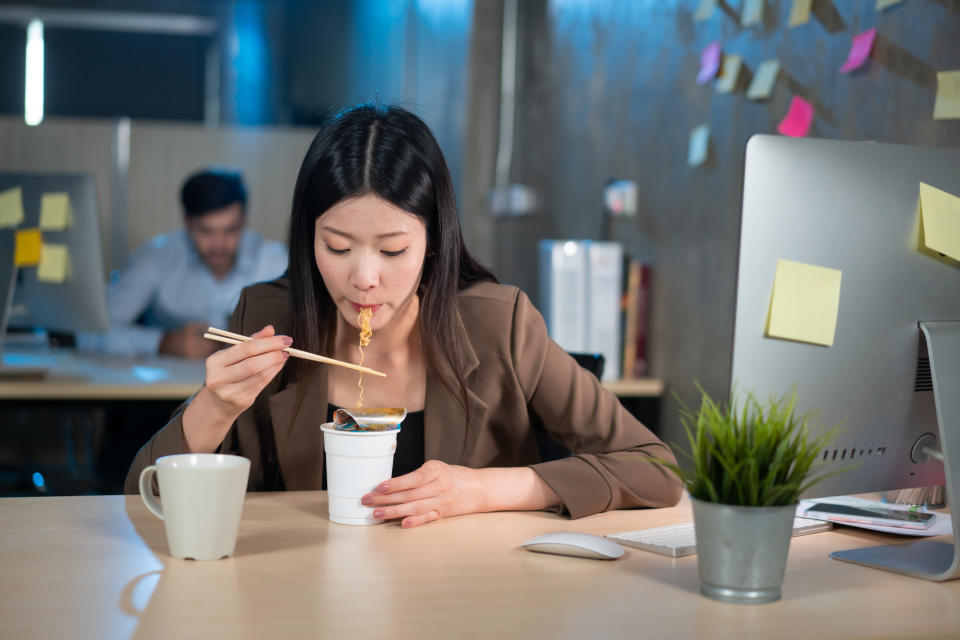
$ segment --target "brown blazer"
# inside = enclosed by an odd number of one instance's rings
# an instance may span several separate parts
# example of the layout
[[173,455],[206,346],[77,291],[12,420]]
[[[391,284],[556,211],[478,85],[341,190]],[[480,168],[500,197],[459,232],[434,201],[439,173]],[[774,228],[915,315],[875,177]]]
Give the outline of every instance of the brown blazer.
[[[464,375],[467,381],[469,421],[458,399],[428,371],[425,405],[425,458],[474,468],[530,466],[563,501],[562,511],[575,518],[613,509],[670,506],[679,501],[681,485],[647,461],[651,455],[673,461],[671,450],[621,406],[617,398],[548,337],[544,321],[525,294],[514,287],[483,282],[458,294],[458,330],[466,351]],[[291,418],[302,379],[286,381],[282,372],[265,388],[251,408],[242,413],[221,444],[220,452],[245,456],[251,460],[249,490],[301,490],[321,488],[324,443],[319,425],[327,416],[327,368],[318,364],[301,409]],[[230,330],[248,335],[271,323],[279,333],[289,333],[289,284],[286,278],[245,288],[230,324]],[[125,480],[125,492],[136,493],[140,471],[160,456],[181,452],[182,410],[139,451]],[[532,429],[537,417],[551,437],[575,453],[572,457],[541,463]]]

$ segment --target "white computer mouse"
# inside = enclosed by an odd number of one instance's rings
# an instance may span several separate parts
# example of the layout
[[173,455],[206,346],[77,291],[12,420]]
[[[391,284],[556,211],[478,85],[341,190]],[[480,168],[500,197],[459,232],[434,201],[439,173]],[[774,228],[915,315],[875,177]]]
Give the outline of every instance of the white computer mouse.
[[624,548],[619,544],[607,538],[589,534],[574,532],[553,532],[538,536],[524,542],[522,546],[530,551],[595,559],[612,560],[619,558],[624,554]]

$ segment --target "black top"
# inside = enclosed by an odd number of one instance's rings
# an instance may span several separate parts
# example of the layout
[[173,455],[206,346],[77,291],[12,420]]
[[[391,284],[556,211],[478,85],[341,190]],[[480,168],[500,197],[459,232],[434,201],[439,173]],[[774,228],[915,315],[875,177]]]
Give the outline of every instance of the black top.
[[[425,462],[424,443],[424,410],[408,413],[401,425],[401,429],[397,435],[397,447],[393,460],[392,477],[396,477],[418,469]],[[339,407],[328,403],[328,410],[326,422],[333,422],[333,414]],[[322,475],[322,489],[327,490],[327,478],[326,467],[324,463]]]

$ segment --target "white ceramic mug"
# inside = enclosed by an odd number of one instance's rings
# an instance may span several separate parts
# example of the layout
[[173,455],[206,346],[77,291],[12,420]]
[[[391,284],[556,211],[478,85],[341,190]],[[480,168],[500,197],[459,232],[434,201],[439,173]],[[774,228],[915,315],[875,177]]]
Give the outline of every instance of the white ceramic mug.
[[[250,467],[250,461],[243,457],[219,454],[191,454],[164,456],[142,471],[139,480],[140,494],[147,508],[164,522],[170,553],[173,557],[200,560],[211,560],[229,556],[234,552]],[[153,494],[151,480],[156,474],[162,505]]]
[[376,524],[383,521],[373,517],[373,508],[361,504],[362,495],[372,491],[380,483],[391,478],[393,461],[399,429],[384,431],[341,431],[334,428],[333,423],[321,424],[324,438],[327,478],[329,520],[341,524],[364,525]]

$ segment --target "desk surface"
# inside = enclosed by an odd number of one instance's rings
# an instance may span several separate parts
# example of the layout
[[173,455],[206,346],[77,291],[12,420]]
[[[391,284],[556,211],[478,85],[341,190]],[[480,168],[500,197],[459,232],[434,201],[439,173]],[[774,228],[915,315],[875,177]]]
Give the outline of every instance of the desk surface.
[[[80,352],[70,349],[37,350],[8,348],[3,352],[3,365],[8,375],[0,375],[0,399],[81,400],[184,400],[198,390],[203,383],[205,370],[203,361],[161,356],[154,357],[120,358]],[[39,367],[48,371],[43,379],[18,379],[16,371]]]
[[150,515],[137,496],[0,499],[0,612],[6,637],[137,638],[167,637],[334,638],[528,637],[571,638],[877,638],[960,637],[960,582],[933,583],[830,560],[827,552],[898,540],[892,536],[850,529],[793,538],[781,602],[764,605],[732,605],[699,596],[696,556],[674,559],[634,549],[612,562],[531,553],[519,547],[520,542],[547,531],[572,530],[601,534],[687,521],[692,517],[687,501],[672,509],[612,512],[574,521],[544,513],[493,513],[452,518],[407,531],[391,523],[361,528],[332,524],[326,518],[326,492],[250,493],[245,503],[235,557],[211,562],[182,561],[169,558],[161,521]]
[[[2,356],[2,364],[12,374],[6,377],[0,373],[0,399],[83,400],[184,400],[198,390],[203,383],[205,370],[202,361],[160,356],[156,357],[120,358],[80,352],[69,349],[34,350],[7,347]],[[605,381],[604,386],[620,397],[659,397],[663,395],[664,387],[662,380],[651,378],[629,380]],[[15,371],[39,367],[48,370],[44,379],[16,379]]]

